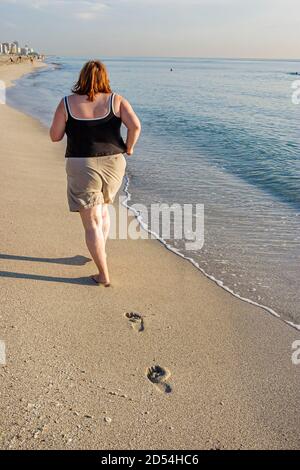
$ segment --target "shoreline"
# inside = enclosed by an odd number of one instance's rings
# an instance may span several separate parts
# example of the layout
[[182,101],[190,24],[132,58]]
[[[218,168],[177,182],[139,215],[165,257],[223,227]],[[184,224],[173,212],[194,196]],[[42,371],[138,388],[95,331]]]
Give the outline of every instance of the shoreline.
[[47,63],[40,61],[35,61],[34,64],[28,62],[24,62],[16,64],[17,63],[11,64],[0,64],[0,79],[4,81],[7,89],[8,88],[14,85],[13,81],[20,79],[23,76],[31,73],[37,69],[44,67],[48,67]]
[[[199,263],[192,258],[185,255],[169,244],[155,233],[149,230],[131,207],[127,203],[128,199],[131,195],[128,189],[129,187],[129,178],[128,182],[123,186],[122,190],[126,196],[126,201],[123,202],[124,207],[130,210],[134,215],[138,221],[141,228],[149,234],[154,236],[154,239],[159,242],[167,249],[184,260],[190,263],[204,276],[212,281],[218,286],[236,298],[242,301],[260,308],[267,312],[274,317],[279,319],[286,324],[295,330],[300,331],[300,325],[285,319],[281,313],[266,305],[236,293],[233,289],[227,286],[223,281],[208,273],[199,264]],[[27,116],[38,120],[43,125],[45,125],[40,119],[36,118],[28,112],[20,110],[22,112]],[[53,64],[42,63],[36,67],[39,68],[43,64],[48,67]]]
[[[0,337],[7,345],[7,365],[0,367],[0,377],[3,392],[1,403],[0,447],[4,449],[81,448],[116,449],[299,448],[299,412],[297,406],[299,367],[291,363],[292,344],[299,336],[292,328],[259,308],[237,299],[203,275],[190,263],[185,263],[155,240],[109,240],[108,250],[113,273],[113,288],[105,290],[92,285],[87,280],[91,273],[90,258],[86,248],[79,218],[68,212],[66,203],[63,144],[50,144],[47,130],[39,121],[3,104],[0,108],[0,124],[6,127],[6,137],[1,142],[1,153],[9,157],[0,161],[3,192],[1,200],[3,254],[1,258],[1,306],[2,325]],[[170,371],[171,394],[166,394],[147,378],[147,370],[155,364]],[[137,312],[143,317],[145,329],[142,333],[125,316],[125,312]],[[119,207],[130,220],[135,219],[125,208]],[[7,73],[7,82],[20,77]],[[109,425],[105,417],[112,418]]]
[[149,234],[154,236],[154,239],[161,243],[165,248],[181,258],[186,261],[190,263],[203,275],[208,279],[215,283],[219,287],[223,289],[234,297],[242,301],[250,304],[262,309],[267,312],[274,317],[298,331],[300,331],[300,325],[294,323],[283,318],[282,315],[266,305],[259,303],[248,298],[242,296],[236,293],[229,287],[225,285],[222,281],[218,279],[214,276],[209,274],[192,258],[186,256],[172,246],[167,243],[164,239],[159,237],[156,233],[148,229],[148,228],[139,215],[132,207],[126,203],[131,199],[131,194],[128,189],[129,187],[129,179],[123,190],[126,195],[126,199],[122,204],[133,213],[138,221],[140,227]]

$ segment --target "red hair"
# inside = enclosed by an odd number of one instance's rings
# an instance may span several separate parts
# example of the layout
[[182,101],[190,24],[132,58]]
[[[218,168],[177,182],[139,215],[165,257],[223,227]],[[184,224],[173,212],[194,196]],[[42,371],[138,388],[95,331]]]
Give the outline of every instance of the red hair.
[[106,67],[103,63],[98,60],[94,60],[86,63],[83,67],[80,73],[78,80],[72,89],[73,93],[81,95],[87,95],[89,101],[94,101],[96,94],[101,92],[104,93],[110,93],[112,92],[109,79],[108,74]]

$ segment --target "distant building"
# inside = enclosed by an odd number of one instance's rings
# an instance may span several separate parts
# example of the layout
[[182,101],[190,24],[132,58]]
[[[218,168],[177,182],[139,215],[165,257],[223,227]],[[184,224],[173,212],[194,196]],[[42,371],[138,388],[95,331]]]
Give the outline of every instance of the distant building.
[[13,42],[10,46],[10,53],[13,54],[17,54],[18,50],[18,48],[16,44],[14,43]]
[[8,43],[2,43],[3,50],[3,54],[9,54],[10,48],[10,44]]
[[27,55],[25,56],[29,55],[30,51],[29,47],[28,46],[24,46],[26,47],[21,48],[21,55]]
[[13,54],[26,55],[26,56],[30,54],[39,55],[35,52],[34,48],[29,47],[27,44],[23,47],[20,46],[18,41],[15,41],[11,43],[8,42],[0,43],[0,54]]

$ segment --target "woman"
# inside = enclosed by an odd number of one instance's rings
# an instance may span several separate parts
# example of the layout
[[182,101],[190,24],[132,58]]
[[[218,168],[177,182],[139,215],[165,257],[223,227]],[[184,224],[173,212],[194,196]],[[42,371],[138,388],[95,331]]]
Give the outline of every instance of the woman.
[[[68,204],[71,212],[79,212],[84,226],[86,243],[92,257],[98,269],[98,274],[91,276],[93,281],[106,287],[110,286],[110,281],[105,247],[110,227],[108,204],[113,203],[116,195],[121,186],[126,166],[126,160],[123,154],[132,155],[141,130],[140,122],[128,101],[121,96],[112,92],[106,68],[101,61],[90,61],[85,64],[80,73],[79,79],[72,90],[73,94],[62,99],[56,110],[50,132],[50,136],[53,142],[61,141],[66,133],[67,137],[66,162]],[[122,122],[127,128],[126,144],[123,140],[120,130]]]

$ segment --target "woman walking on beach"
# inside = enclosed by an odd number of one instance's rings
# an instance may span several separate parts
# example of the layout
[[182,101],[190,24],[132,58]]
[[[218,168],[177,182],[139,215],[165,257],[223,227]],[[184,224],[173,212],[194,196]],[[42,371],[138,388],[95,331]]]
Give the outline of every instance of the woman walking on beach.
[[[73,94],[65,97],[61,100],[56,110],[50,132],[50,136],[53,142],[61,141],[67,134],[66,162],[68,206],[71,212],[79,212],[85,231],[85,240],[90,253],[98,269],[98,274],[91,276],[93,281],[106,287],[110,286],[110,281],[105,247],[110,227],[108,204],[113,203],[116,195],[121,186],[126,166],[126,160],[123,154],[132,155],[141,130],[140,122],[128,101],[121,96],[112,92],[107,71],[105,65],[99,61],[89,61],[83,66],[78,80],[72,90]],[[121,135],[121,123],[127,127],[126,144]]]

